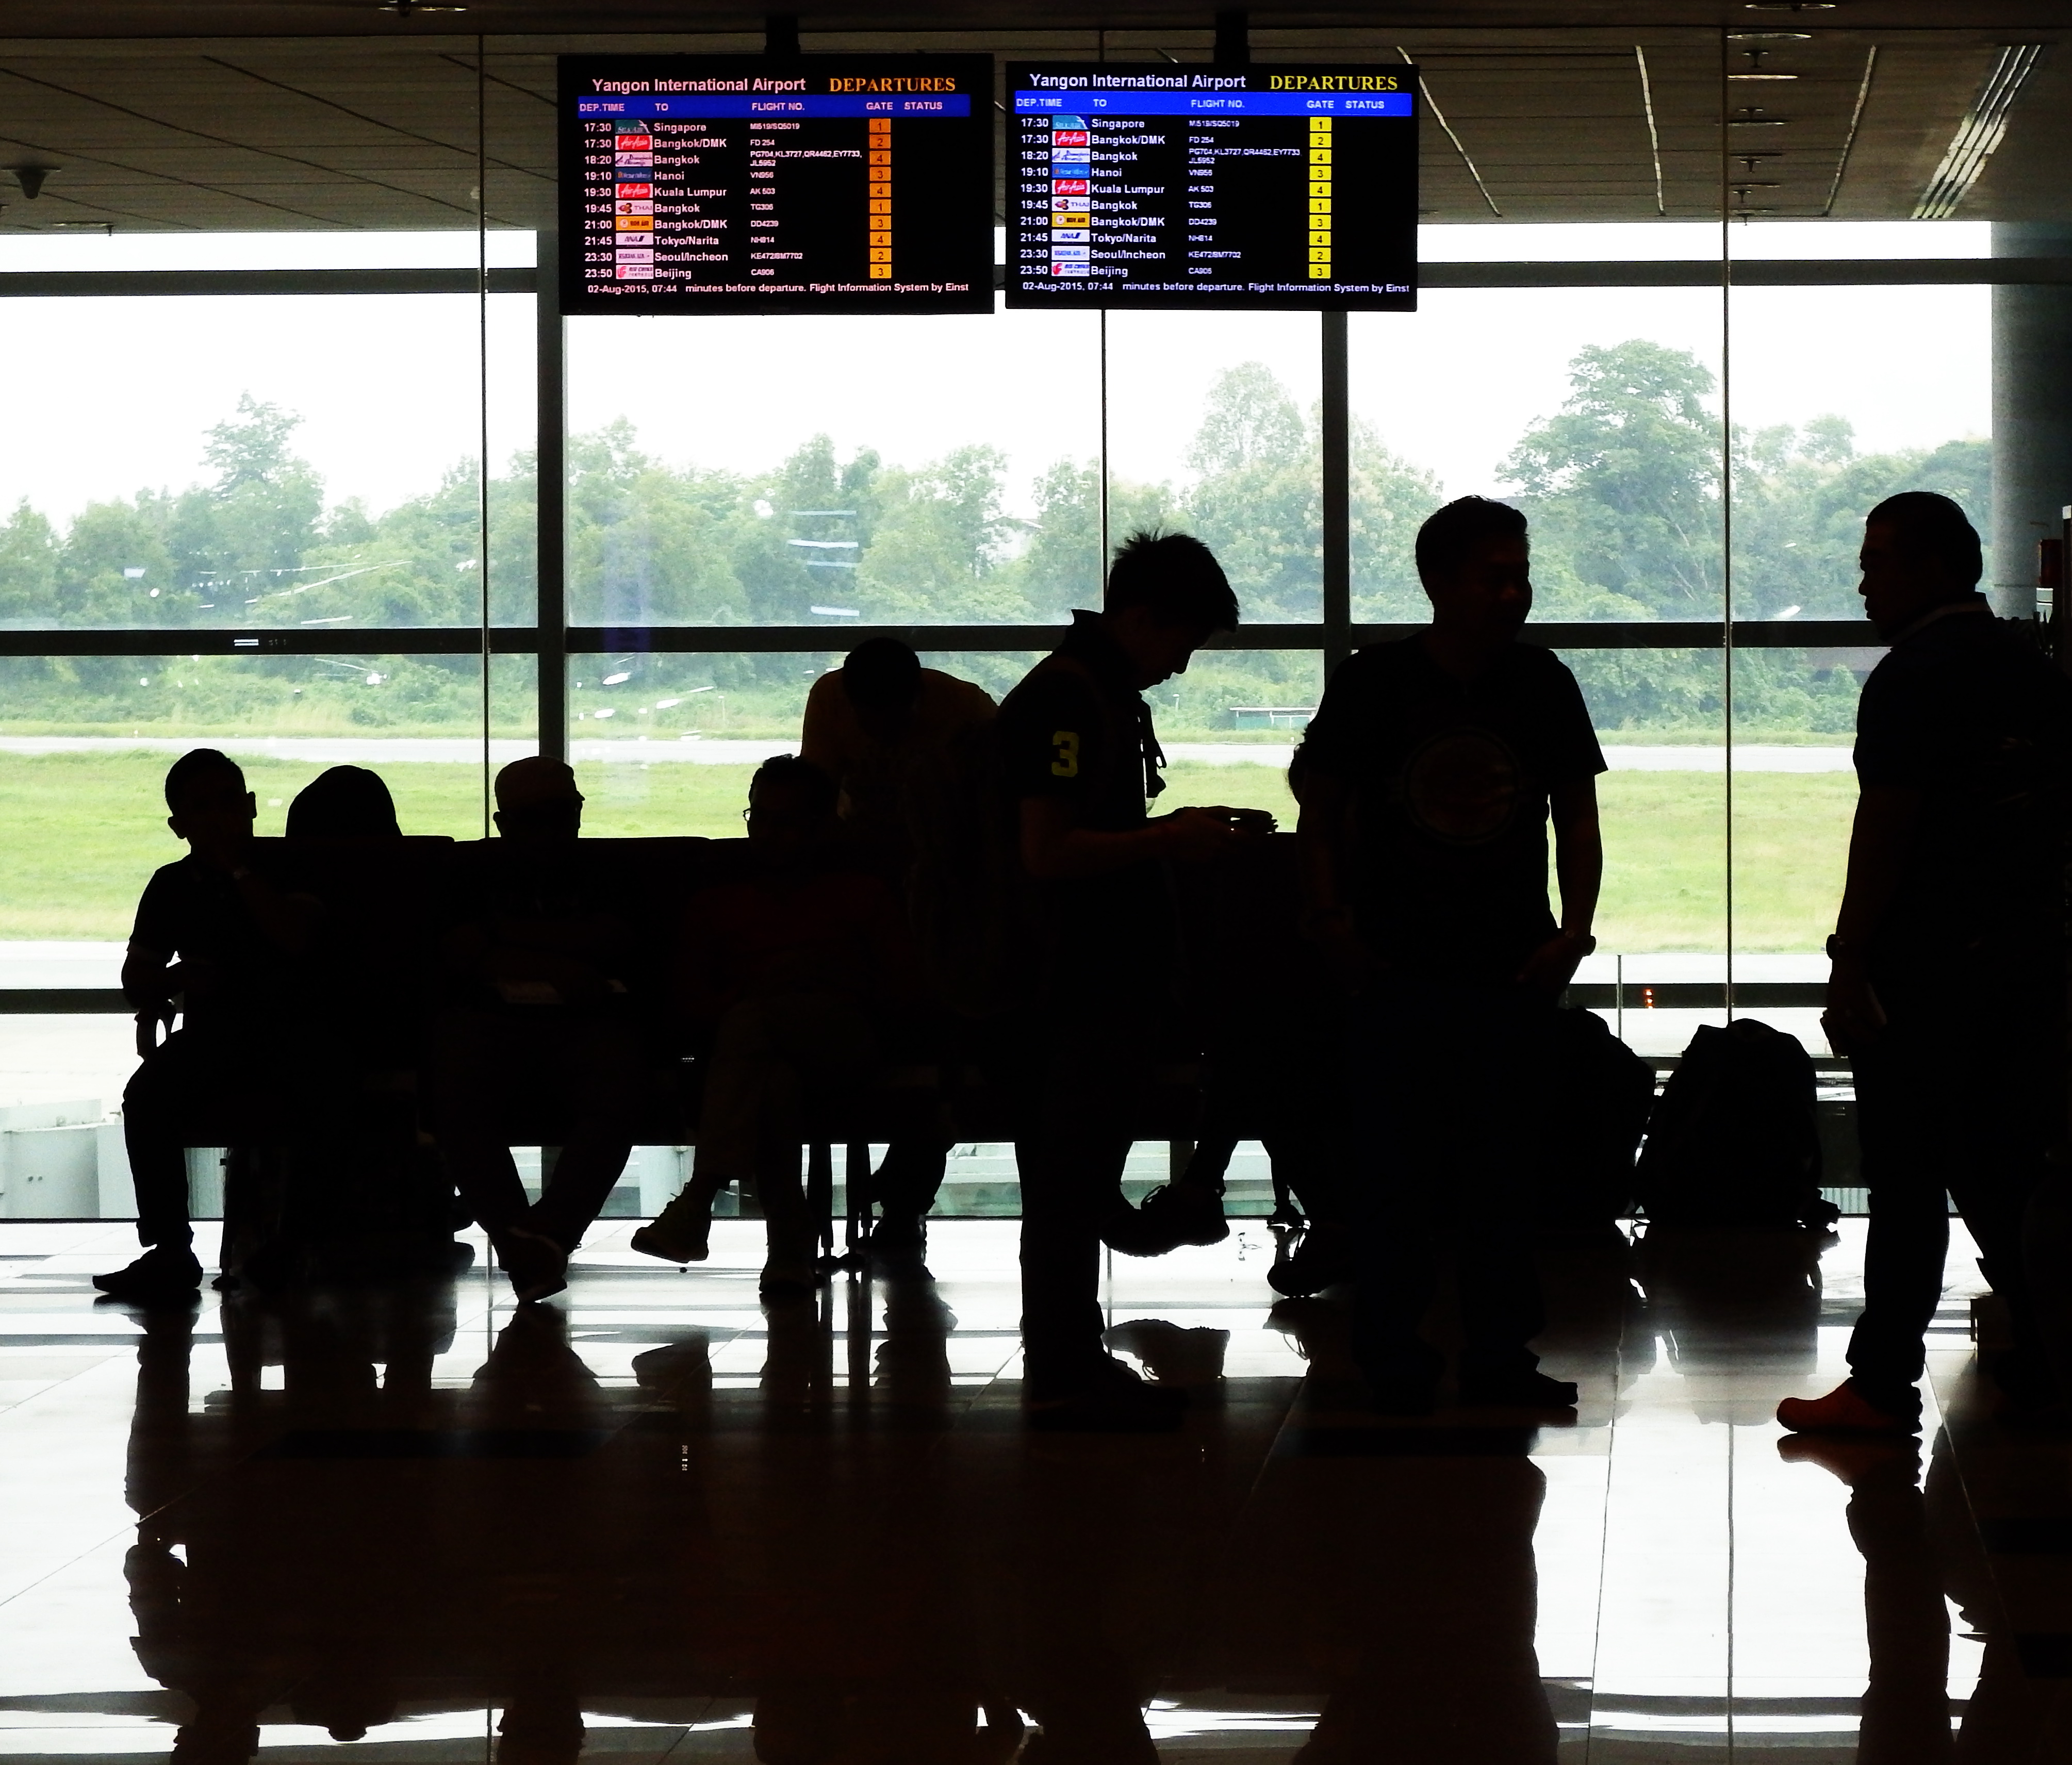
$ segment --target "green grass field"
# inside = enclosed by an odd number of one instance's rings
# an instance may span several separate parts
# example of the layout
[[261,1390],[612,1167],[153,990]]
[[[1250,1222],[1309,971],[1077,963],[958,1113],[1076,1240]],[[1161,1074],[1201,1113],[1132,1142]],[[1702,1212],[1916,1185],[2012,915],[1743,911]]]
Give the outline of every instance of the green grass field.
[[[126,935],[136,897],[150,870],[185,850],[166,829],[160,786],[166,758],[157,753],[0,757],[0,823],[10,835],[0,847],[0,939],[118,939]],[[1602,949],[1632,952],[1721,948],[1726,905],[1722,779],[1698,773],[1620,773],[1600,780],[1608,863],[1598,927]],[[1832,925],[1855,789],[1851,775],[1753,774],[1735,780],[1736,943],[1741,950],[1817,950]],[[594,835],[738,835],[749,767],[663,762],[590,765],[578,770],[589,800],[585,827]],[[405,763],[384,766],[405,831],[475,838],[483,831],[480,772],[466,765]],[[1171,767],[1161,808],[1214,802],[1269,809],[1292,828],[1295,808],[1276,768],[1180,763]],[[260,831],[281,832],[286,802],[322,768],[312,763],[252,762],[245,770],[261,806]]]

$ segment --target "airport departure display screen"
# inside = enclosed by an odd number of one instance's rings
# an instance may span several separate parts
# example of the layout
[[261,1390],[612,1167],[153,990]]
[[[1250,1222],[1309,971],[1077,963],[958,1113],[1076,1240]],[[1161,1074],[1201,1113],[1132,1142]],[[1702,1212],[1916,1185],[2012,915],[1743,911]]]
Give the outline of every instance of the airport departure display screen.
[[564,312],[990,311],[993,306],[992,66],[990,57],[951,55],[763,57],[616,55],[562,57],[560,63],[561,306]]
[[1235,69],[1182,65],[1009,64],[1007,304],[1014,306],[1335,308],[1414,310],[1416,298],[1417,134],[1416,71],[1409,67],[1270,65]]

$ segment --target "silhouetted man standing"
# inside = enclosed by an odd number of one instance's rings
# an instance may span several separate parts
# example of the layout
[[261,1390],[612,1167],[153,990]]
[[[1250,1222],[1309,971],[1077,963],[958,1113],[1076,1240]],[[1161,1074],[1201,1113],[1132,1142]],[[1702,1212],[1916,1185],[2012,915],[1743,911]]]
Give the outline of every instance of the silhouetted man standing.
[[1860,558],[1865,612],[1892,646],[1862,689],[1855,757],[1860,784],[1824,1020],[1832,1043],[1852,1059],[1870,1213],[1864,1309],[1849,1343],[1850,1379],[1825,1398],[1785,1400],[1778,1418],[1789,1429],[1906,1433],[1918,1426],[1925,1332],[1942,1295],[1951,1197],[1979,1246],[1982,1272],[2009,1307],[2016,1346],[1993,1368],[2002,1385],[2019,1398],[2046,1398],[2052,1385],[2022,1266],[2022,1218],[2044,1172],[2057,1106],[2065,970],[2062,880],[2068,771],[2072,771],[2072,688],[1977,591],[1983,566],[1979,538],[1956,503],[1932,492],[1908,492],[1884,501],[1869,514]]
[[1128,1106],[1172,1045],[1176,927],[1166,863],[1210,860],[1272,827],[1264,813],[1196,807],[1152,821],[1146,812],[1163,761],[1141,690],[1184,671],[1198,647],[1238,623],[1236,598],[1209,549],[1188,536],[1137,534],[1120,547],[1108,580],[1102,613],[1075,612],[1070,636],[1009,694],[999,714],[1001,753],[1024,871],[1034,882],[1040,939],[1026,1070],[1030,1125],[1016,1146],[1023,1205],[1022,1250],[1026,1394],[1038,1426],[1154,1426],[1176,1418],[1178,1395],[1147,1386],[1104,1350],[1098,1283],[1102,1229],[1128,1208],[1119,1184],[1130,1145]]
[[[1350,1130],[1370,1165],[1354,1176],[1359,1234],[1356,1351],[1382,1410],[1417,1414],[1433,1408],[1442,1357],[1419,1334],[1435,1288],[1436,1238],[1454,1237],[1465,1343],[1459,1383],[1464,1402],[1540,1407],[1572,1405],[1576,1386],[1541,1374],[1527,1344],[1544,1324],[1524,1188],[1541,1103],[1552,1004],[1594,942],[1590,930],[1602,869],[1593,777],[1605,767],[1575,678],[1551,652],[1515,641],[1532,605],[1526,518],[1507,505],[1466,497],[1440,509],[1419,532],[1416,560],[1433,614],[1425,631],[1359,652],[1335,672],[1296,758],[1315,934],[1333,950],[1354,990]],[[1558,927],[1548,903],[1546,828],[1552,818],[1563,909]]]

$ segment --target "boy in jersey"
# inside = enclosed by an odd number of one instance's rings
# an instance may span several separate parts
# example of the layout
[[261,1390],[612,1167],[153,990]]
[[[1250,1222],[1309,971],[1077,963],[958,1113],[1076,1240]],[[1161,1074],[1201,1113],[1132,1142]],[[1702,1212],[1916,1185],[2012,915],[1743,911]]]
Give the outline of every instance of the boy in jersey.
[[[124,1131],[138,1205],[138,1232],[146,1252],[125,1268],[93,1277],[94,1286],[114,1298],[135,1304],[185,1304],[194,1301],[204,1272],[192,1250],[185,1147],[226,1142],[282,1122],[311,1051],[290,1032],[298,965],[320,910],[310,897],[283,894],[254,865],[255,800],[237,764],[217,749],[198,749],[181,756],[169,770],[163,786],[170,829],[191,847],[187,856],[154,872],[142,896],[121,971],[121,987],[137,1013],[140,1065],[124,1093]],[[183,1025],[160,1045],[157,1031],[178,1009]]]
[[1127,1108],[1172,1041],[1176,927],[1166,864],[1210,860],[1272,827],[1264,813],[1198,807],[1153,820],[1146,813],[1164,760],[1141,691],[1184,671],[1196,649],[1239,622],[1236,599],[1211,552],[1190,536],[1137,533],[1117,550],[1100,613],[1075,612],[1070,636],[1010,693],[1001,708],[997,736],[1022,869],[1033,885],[1040,938],[1029,1055],[1029,1126],[1016,1147],[1023,1204],[1022,1250],[1026,1388],[1032,1421],[1042,1426],[1130,1429],[1174,1425],[1183,1399],[1143,1382],[1104,1352],[1098,1291],[1102,1233],[1128,1208],[1119,1183],[1130,1146]]
[[[1420,530],[1416,556],[1433,622],[1411,638],[1362,650],[1335,671],[1299,752],[1301,819],[1314,927],[1352,986],[1352,1133],[1373,1158],[1358,1186],[1359,1283],[1355,1346],[1380,1410],[1418,1414],[1434,1407],[1442,1357],[1419,1336],[1434,1289],[1437,1238],[1453,1239],[1465,1343],[1458,1388],[1464,1403],[1556,1408],[1573,1405],[1577,1387],[1541,1374],[1527,1344],[1544,1324],[1524,1195],[1554,1002],[1588,951],[1602,863],[1593,779],[1605,766],[1574,676],[1550,651],[1516,641],[1532,603],[1526,518],[1508,506],[1470,496],[1442,507]],[[1546,830],[1552,819],[1562,909],[1558,927],[1548,901]]]

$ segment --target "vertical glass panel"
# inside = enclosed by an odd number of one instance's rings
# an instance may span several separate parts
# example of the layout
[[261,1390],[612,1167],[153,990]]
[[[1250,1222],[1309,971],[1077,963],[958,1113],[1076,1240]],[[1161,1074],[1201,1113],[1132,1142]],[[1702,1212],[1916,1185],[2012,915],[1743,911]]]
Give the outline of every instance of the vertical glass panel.
[[[1536,619],[1547,622],[1716,621],[1721,616],[1720,293],[1714,289],[1585,287],[1428,289],[1416,314],[1355,314],[1350,324],[1354,615],[1358,621],[1422,621],[1427,612],[1413,563],[1416,527],[1440,503],[1466,494],[1494,497],[1522,507],[1532,521]],[[1525,250],[1546,249],[1546,233],[1590,234],[1595,228],[1478,228]]]
[[1107,321],[1109,529],[1112,544],[1137,527],[1160,523],[1194,532],[1218,553],[1248,621],[1282,622],[1321,618],[1321,494],[1318,431],[1322,355],[1321,325],[1315,315],[1264,312],[1150,313],[1112,313]]
[[[265,627],[317,630],[475,625],[481,618],[476,471],[482,446],[478,302],[464,293],[403,295],[13,298],[4,316],[38,345],[15,354],[10,398],[37,417],[0,431],[0,622],[15,628]],[[502,385],[512,384],[512,334],[529,342],[530,301],[509,296],[492,302],[491,347]],[[530,620],[529,569],[491,591],[504,619]],[[491,441],[507,458],[522,437],[500,399]]]
[[841,625],[1045,622],[1096,599],[1101,579],[1098,315],[1000,312],[989,316],[589,317],[569,320],[569,606],[575,624]]

